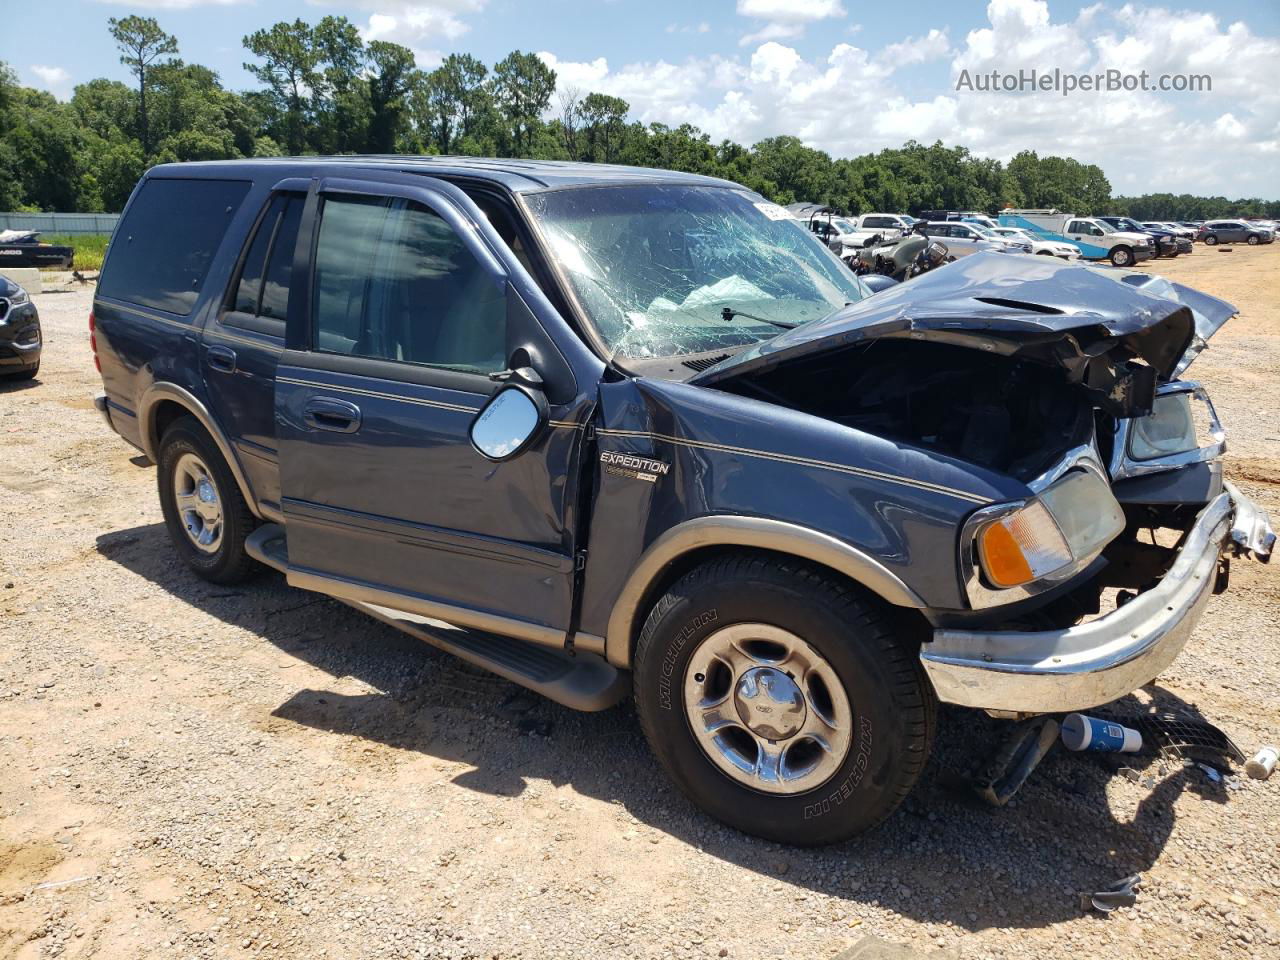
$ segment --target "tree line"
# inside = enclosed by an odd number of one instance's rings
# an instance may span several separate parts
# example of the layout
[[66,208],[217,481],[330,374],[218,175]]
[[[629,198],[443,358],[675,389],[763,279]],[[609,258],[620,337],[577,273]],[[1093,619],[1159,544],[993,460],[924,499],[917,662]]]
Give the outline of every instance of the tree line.
[[818,201],[845,213],[1051,206],[1070,213],[1117,213],[1143,219],[1198,219],[1251,216],[1280,217],[1280,201],[1164,194],[1116,197],[1099,166],[1025,150],[1006,163],[973,155],[966,147],[914,142],[852,158],[834,157],[791,136],[769,137],[748,147],[728,139],[717,142],[695,126],[635,122],[626,100],[598,92],[557,88],[556,73],[534,54],[516,50],[491,66],[466,53],[449,54],[434,70],[419,70],[410,49],[384,40],[364,41],[355,25],[342,16],[279,22],[243,37],[247,70],[261,85],[248,91],[227,90],[214,70],[180,59],[178,43],[154,18],[131,16],[108,20],[109,34],[134,82],[98,78],[77,86],[66,104],[44,91],[20,86],[11,68],[0,62],[0,210],[119,211],[144,170],[156,163],[288,155],[372,153],[451,154],[608,162],[695,172],[737,181],[779,203]]

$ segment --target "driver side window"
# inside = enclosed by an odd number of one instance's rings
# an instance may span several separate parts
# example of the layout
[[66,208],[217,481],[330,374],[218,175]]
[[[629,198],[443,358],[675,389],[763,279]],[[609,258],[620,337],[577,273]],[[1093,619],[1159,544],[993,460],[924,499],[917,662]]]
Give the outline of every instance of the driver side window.
[[478,374],[500,371],[506,366],[506,307],[504,292],[443,218],[421,205],[397,198],[354,196],[328,196],[323,203],[315,260],[314,315],[314,348],[325,352],[427,365]]

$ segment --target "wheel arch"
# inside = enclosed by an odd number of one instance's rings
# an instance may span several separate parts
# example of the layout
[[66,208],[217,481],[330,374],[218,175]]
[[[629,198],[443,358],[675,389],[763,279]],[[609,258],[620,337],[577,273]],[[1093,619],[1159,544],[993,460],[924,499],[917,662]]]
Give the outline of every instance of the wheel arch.
[[875,557],[827,534],[790,523],[765,518],[736,516],[712,516],[688,520],[666,531],[651,544],[637,562],[614,603],[604,641],[604,654],[610,663],[624,669],[631,669],[635,642],[649,610],[665,590],[689,569],[726,551],[746,548],[811,562],[853,582],[894,607],[920,609],[928,606],[921,597]]
[[202,401],[188,390],[172,382],[160,381],[152,384],[144,393],[138,406],[141,439],[144,453],[154,463],[159,463],[159,444],[164,432],[172,422],[183,416],[193,416],[216,444],[252,513],[259,519],[263,519],[251,487],[231,444]]

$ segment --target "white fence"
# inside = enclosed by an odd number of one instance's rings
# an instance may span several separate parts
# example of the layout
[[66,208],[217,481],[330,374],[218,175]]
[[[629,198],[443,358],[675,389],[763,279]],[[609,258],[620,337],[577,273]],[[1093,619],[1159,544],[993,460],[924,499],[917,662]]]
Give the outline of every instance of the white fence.
[[0,212],[0,230],[16,229],[25,230],[34,230],[51,235],[82,234],[111,234],[120,218],[120,214],[70,213],[28,213]]

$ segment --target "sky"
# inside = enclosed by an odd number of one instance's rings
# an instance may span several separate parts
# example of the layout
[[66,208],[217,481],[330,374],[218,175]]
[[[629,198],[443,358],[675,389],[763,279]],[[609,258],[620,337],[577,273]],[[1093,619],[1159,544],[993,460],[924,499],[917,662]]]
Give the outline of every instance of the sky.
[[[451,52],[469,52],[492,64],[514,48],[537,53],[556,70],[560,88],[619,95],[631,104],[633,120],[695,124],[713,137],[747,144],[786,133],[837,156],[853,156],[914,140],[967,146],[977,154],[1005,160],[1024,148],[1101,165],[1117,195],[1164,191],[1280,199],[1280,1],[1188,0],[1160,3],[1092,4],[1071,0],[910,0],[884,4],[838,0],[446,0],[59,0],[55,29],[44,3],[0,0],[4,13],[0,53],[24,82],[68,99],[76,84],[100,76],[129,80],[107,33],[106,20],[134,13],[154,17],[178,39],[182,58],[212,67],[235,90],[255,86],[243,65],[242,37],[277,20],[345,14],[371,39],[388,39],[411,48],[425,70]],[[983,91],[977,76],[1028,70],[1092,73],[1208,74],[1212,90],[1191,92]]]

